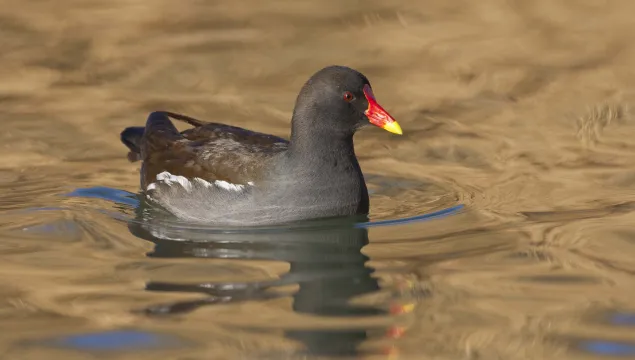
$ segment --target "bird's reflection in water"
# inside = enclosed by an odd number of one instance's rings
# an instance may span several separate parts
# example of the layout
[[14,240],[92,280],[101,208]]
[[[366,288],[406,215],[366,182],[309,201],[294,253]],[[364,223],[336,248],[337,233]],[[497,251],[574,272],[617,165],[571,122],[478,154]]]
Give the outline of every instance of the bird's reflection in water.
[[[379,290],[378,281],[370,275],[375,271],[366,265],[369,258],[360,252],[368,242],[367,229],[353,227],[353,219],[316,223],[306,227],[269,229],[253,232],[228,232],[178,229],[145,220],[132,222],[129,226],[133,234],[153,242],[155,246],[148,256],[158,258],[170,258],[177,257],[253,259],[282,261],[290,263],[290,271],[276,280],[251,283],[218,283],[184,284],[157,282],[149,282],[146,289],[154,291],[196,292],[208,295],[202,299],[155,306],[144,310],[149,314],[171,314],[192,311],[199,307],[214,304],[262,300],[289,295],[283,292],[276,292],[276,288],[297,283],[300,289],[293,293],[293,311],[311,315],[344,317],[382,315],[386,313],[382,308],[351,305],[350,300],[355,297]],[[366,329],[351,329],[289,330],[285,332],[287,337],[303,343],[308,354],[324,356],[358,356],[358,346],[368,337]]]

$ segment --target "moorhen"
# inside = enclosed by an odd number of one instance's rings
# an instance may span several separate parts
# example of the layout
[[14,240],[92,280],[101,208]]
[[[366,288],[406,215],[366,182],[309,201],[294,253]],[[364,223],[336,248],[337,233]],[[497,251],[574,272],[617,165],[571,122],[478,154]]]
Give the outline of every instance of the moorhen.
[[[330,217],[369,214],[369,199],[366,184],[354,151],[353,134],[370,123],[394,134],[403,134],[399,124],[377,103],[368,79],[358,71],[344,66],[329,66],[317,72],[304,84],[297,98],[292,118],[290,140],[219,123],[207,123],[183,115],[162,111],[149,114],[145,127],[128,127],[121,134],[121,140],[129,149],[128,160],[133,161],[142,160],[141,175],[141,187],[148,200],[183,220],[219,225],[267,225]],[[188,122],[193,127],[180,133],[169,118]]]

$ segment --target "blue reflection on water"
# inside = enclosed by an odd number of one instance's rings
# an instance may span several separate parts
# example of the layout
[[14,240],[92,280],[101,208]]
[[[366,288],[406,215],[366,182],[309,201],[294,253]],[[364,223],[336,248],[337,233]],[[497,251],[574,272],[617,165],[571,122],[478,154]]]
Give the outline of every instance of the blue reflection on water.
[[47,341],[44,341],[52,345],[87,351],[110,351],[133,350],[147,349],[174,345],[177,343],[176,339],[168,337],[164,335],[159,335],[146,332],[130,330],[124,330],[122,331],[112,331],[86,334],[72,335]]
[[588,341],[583,341],[581,344],[582,349],[592,353],[603,355],[620,356],[630,356],[635,355],[635,344],[631,344],[627,343],[619,342],[596,340],[592,340]]
[[464,205],[460,204],[452,207],[440,210],[435,212],[404,218],[384,220],[367,222],[368,223],[360,223],[356,225],[359,227],[367,227],[384,226],[405,224],[415,222],[419,222],[431,220],[445,217],[457,214],[464,209]]
[[96,198],[124,204],[134,207],[138,207],[139,202],[135,194],[122,190],[105,187],[92,187],[90,188],[81,188],[77,189],[65,195],[71,197]]
[[616,313],[611,316],[610,321],[612,323],[618,325],[635,325],[635,314],[631,313]]

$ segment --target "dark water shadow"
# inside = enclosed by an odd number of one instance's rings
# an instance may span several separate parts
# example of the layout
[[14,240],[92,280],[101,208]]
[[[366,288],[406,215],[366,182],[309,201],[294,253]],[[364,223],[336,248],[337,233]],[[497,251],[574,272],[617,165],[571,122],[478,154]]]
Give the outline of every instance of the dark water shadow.
[[[207,229],[180,229],[176,231],[160,219],[149,218],[143,208],[139,206],[136,219],[129,222],[129,229],[136,236],[154,243],[154,249],[146,255],[152,258],[189,258],[263,260],[283,261],[290,264],[290,270],[275,280],[256,282],[225,282],[187,283],[149,281],[146,286],[147,291],[188,292],[201,293],[203,298],[156,305],[139,310],[149,316],[167,316],[195,311],[199,307],[248,301],[259,301],[288,296],[292,297],[292,310],[297,313],[326,317],[354,318],[385,315],[386,311],[382,307],[351,305],[351,299],[380,290],[377,280],[372,275],[375,270],[365,264],[370,259],[360,251],[368,242],[367,228],[354,226],[360,219],[340,219],[314,223],[310,226],[293,228],[273,228],[257,231],[211,231]],[[369,338],[368,329],[360,328],[306,329],[286,329],[285,336],[303,344],[307,355],[332,356],[355,356],[360,354],[359,345]],[[292,292],[283,288],[289,285],[298,285],[298,291]],[[171,238],[176,232],[178,241]]]

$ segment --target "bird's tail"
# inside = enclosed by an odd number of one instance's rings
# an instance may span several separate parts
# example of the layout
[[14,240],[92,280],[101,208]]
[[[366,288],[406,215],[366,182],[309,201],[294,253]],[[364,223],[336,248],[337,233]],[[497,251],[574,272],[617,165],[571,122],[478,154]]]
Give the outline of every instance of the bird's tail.
[[199,127],[209,123],[204,121],[203,121],[184,115],[165,111],[163,113],[168,116],[174,119],[185,122],[195,127]]
[[165,140],[174,140],[181,137],[179,132],[169,118],[185,122],[195,127],[199,127],[208,123],[183,115],[166,111],[156,111],[149,114],[145,127],[129,127],[123,130],[120,135],[121,140],[129,149],[128,157],[129,161],[133,162],[141,160],[144,136],[152,135],[148,145],[152,147],[152,141],[155,140],[161,142]]
[[137,161],[141,159],[141,146],[142,140],[144,133],[145,127],[128,127],[121,132],[120,137],[123,144],[127,146],[129,150],[128,155],[128,159],[131,163]]

